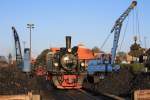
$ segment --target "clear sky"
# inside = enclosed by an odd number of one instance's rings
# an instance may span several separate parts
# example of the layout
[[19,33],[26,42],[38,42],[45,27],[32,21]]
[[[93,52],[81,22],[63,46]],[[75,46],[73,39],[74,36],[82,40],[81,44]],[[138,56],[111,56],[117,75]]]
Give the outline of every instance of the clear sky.
[[[23,47],[23,41],[26,41],[26,47],[29,47],[29,29],[25,28],[27,23],[31,23],[35,24],[35,28],[32,32],[32,53],[35,55],[39,54],[42,50],[51,47],[59,47],[65,46],[65,40],[64,36],[68,35],[72,35],[72,45],[76,45],[79,43],[83,43],[87,47],[91,48],[95,46],[101,47],[102,44],[109,33],[116,19],[125,11],[132,1],[133,0],[0,0],[0,55],[8,55],[9,52],[12,52],[13,40],[11,26],[15,26],[18,32],[20,39],[22,49]],[[139,27],[141,36],[142,44],[144,48],[144,37],[146,37],[146,46],[150,48],[150,34],[149,36],[150,30],[150,19],[149,21],[150,15],[150,0],[138,0]],[[135,27],[133,31],[133,23],[137,23],[132,19],[136,20],[132,12],[128,19],[129,20],[125,38],[121,50],[128,51],[130,46],[133,41],[133,37],[136,33]],[[112,47],[113,33],[110,38],[106,44],[103,48],[104,51],[110,51]],[[124,23],[122,30],[120,40],[121,42],[127,20]]]

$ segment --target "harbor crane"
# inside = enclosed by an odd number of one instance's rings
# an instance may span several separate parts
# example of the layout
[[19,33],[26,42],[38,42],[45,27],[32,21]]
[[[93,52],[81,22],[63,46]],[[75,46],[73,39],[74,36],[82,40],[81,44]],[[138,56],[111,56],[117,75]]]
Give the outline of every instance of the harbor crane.
[[111,52],[112,55],[111,64],[114,64],[116,55],[116,51],[117,51],[118,44],[120,33],[122,26],[122,25],[124,21],[131,11],[133,9],[134,9],[137,4],[137,1],[133,1],[129,7],[127,9],[116,21],[111,31],[112,34],[114,31],[114,37],[113,46]]

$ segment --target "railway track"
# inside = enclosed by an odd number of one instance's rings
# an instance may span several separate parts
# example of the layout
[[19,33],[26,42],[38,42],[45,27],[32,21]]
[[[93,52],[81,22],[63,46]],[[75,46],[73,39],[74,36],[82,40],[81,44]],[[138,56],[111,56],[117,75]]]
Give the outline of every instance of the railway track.
[[78,90],[53,90],[51,91],[41,91],[40,96],[41,94],[41,99],[44,100],[102,100],[104,99],[100,99],[85,92]]
[[93,97],[92,93],[89,93],[84,90],[80,89],[78,90],[80,91],[86,95],[87,96],[91,98],[90,100],[92,99],[93,100],[126,100],[123,98],[119,97],[112,94],[106,93],[100,93],[95,95],[95,93]]
[[61,90],[53,89],[48,91],[46,90],[47,91],[42,91],[40,92],[41,98],[41,100],[126,100],[121,98],[120,98],[113,95],[108,94],[98,95],[93,95],[92,93],[86,92],[87,91],[81,89],[73,90]]
[[71,100],[104,100],[100,98],[92,95],[89,93],[83,90],[79,89],[75,90],[70,90],[65,93],[70,99]]

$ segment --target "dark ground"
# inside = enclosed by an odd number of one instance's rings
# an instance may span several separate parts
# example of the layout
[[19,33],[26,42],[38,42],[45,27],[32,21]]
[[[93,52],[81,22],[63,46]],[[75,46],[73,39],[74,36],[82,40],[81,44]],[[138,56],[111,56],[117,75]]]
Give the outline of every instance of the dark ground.
[[[103,93],[108,93],[116,95],[123,97],[127,97],[131,98],[132,95],[133,97],[133,93],[135,90],[144,89],[150,89],[150,73],[134,73],[131,69],[130,67],[124,67],[119,70],[121,71],[110,73],[107,74],[104,79],[102,79],[97,83],[95,85],[95,89],[94,92]],[[91,86],[95,84],[91,84],[90,84]],[[94,88],[93,86],[92,88]]]
[[[41,96],[41,100],[103,100],[102,97],[98,96],[86,96],[88,95],[80,92],[81,91],[71,90],[60,90],[53,87],[49,81],[46,81],[44,77],[35,77],[37,76],[30,77],[16,68],[12,67],[0,67],[0,95],[10,95],[27,94],[29,90],[30,91],[34,94],[40,94]],[[92,99],[95,98],[97,99]]]
[[[143,89],[150,89],[150,73],[149,75],[144,73],[136,73],[136,74],[131,71],[129,67],[124,67],[126,68],[120,68],[122,69],[118,72],[112,73],[107,74],[105,78],[106,79],[100,80],[100,81],[97,85],[96,91],[104,93],[103,92],[121,96],[127,96],[132,94],[134,90]],[[39,94],[41,89],[41,91],[47,91],[47,88],[49,88],[49,85],[45,84],[48,82],[43,78],[34,76],[31,78],[27,75],[16,68],[14,67],[0,67],[0,95],[7,95],[18,94],[22,94],[27,93],[27,92],[32,90],[34,93]],[[45,92],[40,92],[43,93]]]
[[7,94],[9,95],[14,94],[22,94],[26,93],[31,90],[38,90],[39,86],[37,84],[38,82],[36,81],[38,81],[36,77],[30,78],[29,77],[27,74],[21,72],[21,71],[14,67],[0,67],[0,95]]

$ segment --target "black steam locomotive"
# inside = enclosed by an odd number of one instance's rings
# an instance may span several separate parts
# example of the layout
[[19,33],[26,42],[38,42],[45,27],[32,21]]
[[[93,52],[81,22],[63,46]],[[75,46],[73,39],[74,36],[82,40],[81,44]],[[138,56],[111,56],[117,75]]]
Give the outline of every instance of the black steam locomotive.
[[58,50],[58,51],[54,53],[55,52],[49,52],[48,55],[47,59],[48,61],[48,69],[50,76],[51,74],[51,79],[54,84],[57,88],[65,89],[80,88],[82,87],[82,82],[84,78],[85,74],[85,72],[83,70],[83,66],[81,66],[83,62],[80,62],[77,55],[77,51],[76,49],[78,48],[71,48],[71,36],[66,36],[66,47],[64,48],[60,48],[60,50]]

